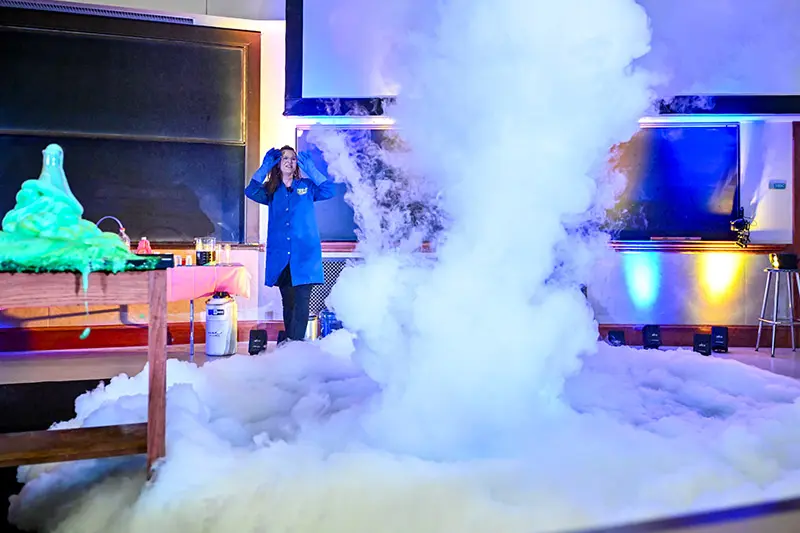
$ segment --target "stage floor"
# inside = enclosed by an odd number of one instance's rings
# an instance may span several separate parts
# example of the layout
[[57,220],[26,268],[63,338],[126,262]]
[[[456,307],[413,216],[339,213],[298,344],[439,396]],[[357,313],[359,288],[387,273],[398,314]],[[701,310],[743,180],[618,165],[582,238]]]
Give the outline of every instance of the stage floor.
[[[133,348],[116,348],[81,350],[33,352],[12,352],[0,353],[0,385],[27,383],[94,380],[105,380],[121,374],[135,375],[142,371],[147,360],[147,347],[135,347]],[[168,358],[190,361],[189,345],[174,345],[167,348]],[[208,359],[204,352],[205,344],[195,344],[194,362],[201,366]],[[248,342],[243,342],[238,345],[238,354],[247,354]],[[276,344],[270,341],[267,352],[273,350]]]
[[[113,348],[100,350],[5,353],[0,354],[0,385],[60,381],[105,380],[123,373],[130,375],[138,374],[143,368],[147,359],[146,348]],[[710,357],[731,359],[788,377],[800,378],[800,351],[793,352],[789,349],[777,349],[775,358],[769,357],[769,348],[762,348],[757,353],[753,348],[732,348],[728,354],[714,354]],[[189,345],[176,345],[168,347],[168,357],[189,361]],[[203,344],[196,344],[194,361],[200,366],[207,361]],[[239,344],[238,354],[247,354],[247,342]],[[267,352],[275,349],[275,343],[270,341]],[[662,351],[675,348],[662,347]]]
[[[17,400],[17,404],[8,404],[12,414],[4,420],[6,432],[45,429],[55,420],[66,420],[74,415],[74,398],[90,387],[92,381],[106,380],[122,373],[131,375],[139,373],[146,363],[146,348],[98,350],[0,354],[0,385],[35,383],[42,384],[1,387],[15,392],[5,399]],[[740,531],[758,531],[762,533],[781,533],[787,531],[800,531],[800,502],[791,511],[772,515],[761,513],[746,516],[754,522],[706,524],[702,527],[698,527],[698,521],[682,520],[670,527],[658,528],[653,527],[610,529],[604,533],[657,531],[663,533],[690,531],[717,533]],[[727,354],[714,354],[710,357],[731,359],[772,372],[794,378],[800,378],[800,353],[785,349],[776,350],[776,358],[770,358],[768,347],[757,352],[751,348],[734,348]],[[21,487],[16,481],[16,468],[7,468],[0,471],[0,530],[16,531],[4,521],[7,510],[7,499],[9,495],[18,493]],[[168,347],[168,357],[189,361],[189,349],[186,344]],[[202,344],[197,344],[195,352],[195,362],[202,365],[207,361]],[[239,343],[239,353],[247,354],[247,343]],[[275,349],[275,342],[268,344],[268,352]],[[33,398],[46,398],[45,402],[35,402]]]

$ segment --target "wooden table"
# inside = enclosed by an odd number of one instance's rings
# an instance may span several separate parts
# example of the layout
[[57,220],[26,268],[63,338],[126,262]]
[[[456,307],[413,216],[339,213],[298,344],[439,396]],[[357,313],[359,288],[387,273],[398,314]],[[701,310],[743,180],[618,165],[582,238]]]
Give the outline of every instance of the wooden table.
[[38,431],[0,435],[0,467],[26,465],[147,453],[148,478],[154,463],[165,455],[167,310],[167,271],[159,270],[143,272],[128,272],[116,274],[93,273],[89,275],[88,291],[84,292],[81,275],[65,273],[0,273],[0,307],[38,307],[76,305],[118,305],[147,303],[149,307],[148,349],[149,378],[147,423],[100,427]]

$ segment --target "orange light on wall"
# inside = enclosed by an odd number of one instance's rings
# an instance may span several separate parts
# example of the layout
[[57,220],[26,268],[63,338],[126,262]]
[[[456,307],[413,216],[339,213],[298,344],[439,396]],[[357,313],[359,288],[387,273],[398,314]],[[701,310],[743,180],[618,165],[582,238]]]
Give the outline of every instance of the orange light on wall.
[[708,303],[715,304],[727,303],[736,296],[736,292],[741,280],[744,263],[744,255],[734,253],[707,253],[700,256],[698,263],[699,274],[697,278],[700,283],[702,293]]

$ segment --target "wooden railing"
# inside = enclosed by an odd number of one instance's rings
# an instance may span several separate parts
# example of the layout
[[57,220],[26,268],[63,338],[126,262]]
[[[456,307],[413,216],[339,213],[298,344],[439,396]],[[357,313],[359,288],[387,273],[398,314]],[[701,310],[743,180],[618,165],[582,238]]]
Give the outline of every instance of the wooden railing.
[[68,461],[147,453],[148,478],[156,461],[165,455],[167,311],[167,271],[160,270],[145,272],[128,272],[116,274],[91,273],[88,278],[88,289],[84,291],[82,278],[79,274],[59,273],[0,273],[0,308],[92,305],[149,304],[148,344],[149,381],[147,423],[112,426],[0,434],[0,467]]
[[754,504],[638,522],[621,525],[574,531],[569,533],[787,533],[800,531],[800,498],[770,501]]

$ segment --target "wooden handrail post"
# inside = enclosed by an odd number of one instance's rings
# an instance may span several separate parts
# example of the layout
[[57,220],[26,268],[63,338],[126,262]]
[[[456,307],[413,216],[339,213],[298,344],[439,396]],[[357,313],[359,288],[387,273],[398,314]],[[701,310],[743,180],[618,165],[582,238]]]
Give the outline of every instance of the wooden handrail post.
[[167,313],[167,271],[150,271],[148,283],[149,291],[148,295],[149,311],[148,350],[149,377],[148,398],[147,455],[148,480],[151,476],[153,464],[166,455],[166,375]]

